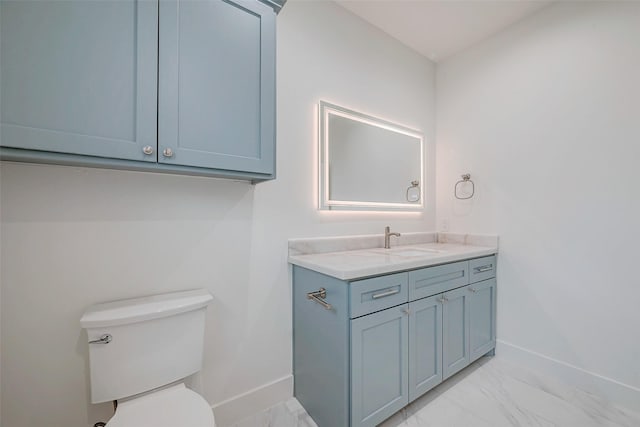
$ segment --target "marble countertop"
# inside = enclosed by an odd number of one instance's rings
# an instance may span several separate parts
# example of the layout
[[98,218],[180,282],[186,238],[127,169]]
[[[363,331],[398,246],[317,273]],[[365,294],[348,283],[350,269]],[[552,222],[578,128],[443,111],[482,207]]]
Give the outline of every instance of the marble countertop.
[[[494,254],[498,252],[497,236],[484,236],[452,235],[429,233],[420,233],[425,238],[411,239],[425,241],[420,243],[397,245],[389,249],[374,246],[353,250],[346,250],[302,253],[294,248],[299,247],[301,240],[290,241],[290,249],[289,262],[293,264],[343,280],[350,280],[424,267]],[[327,239],[317,239],[326,247]],[[455,236],[466,236],[459,239]],[[306,245],[310,247],[308,239]],[[330,245],[335,248],[340,246]]]

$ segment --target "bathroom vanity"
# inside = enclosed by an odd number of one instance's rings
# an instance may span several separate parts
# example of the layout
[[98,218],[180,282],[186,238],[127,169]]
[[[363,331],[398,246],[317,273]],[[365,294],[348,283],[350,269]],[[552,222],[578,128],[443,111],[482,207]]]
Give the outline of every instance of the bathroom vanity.
[[[410,243],[384,250],[372,237],[363,237],[356,243],[343,238],[333,242],[329,239],[290,241],[290,261],[293,265],[293,315],[295,396],[320,427],[359,426],[375,426],[426,392],[495,348],[496,274],[497,237],[425,233],[402,236]],[[360,249],[327,252],[328,248],[339,248],[364,247]]]

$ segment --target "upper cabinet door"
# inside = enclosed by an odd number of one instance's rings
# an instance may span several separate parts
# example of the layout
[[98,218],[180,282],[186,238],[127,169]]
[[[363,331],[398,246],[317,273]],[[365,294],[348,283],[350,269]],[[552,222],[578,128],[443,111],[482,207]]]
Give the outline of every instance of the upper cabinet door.
[[160,0],[159,37],[160,41],[159,60],[159,125],[158,162],[172,164],[270,174],[274,173],[275,135],[275,14],[271,8],[257,1],[197,0]]
[[[156,162],[157,94],[157,32],[158,2],[141,0],[49,1],[4,1],[0,2],[1,11],[0,34],[0,71],[1,89],[0,144],[7,147]],[[154,149],[150,155],[142,153],[146,145]]]

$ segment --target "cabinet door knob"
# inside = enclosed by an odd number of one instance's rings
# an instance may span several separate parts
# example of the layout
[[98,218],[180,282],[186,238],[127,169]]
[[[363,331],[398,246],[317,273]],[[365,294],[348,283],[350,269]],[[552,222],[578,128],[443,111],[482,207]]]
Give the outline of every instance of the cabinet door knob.
[[468,288],[470,292],[476,293],[477,291],[477,289],[472,288]]
[[402,311],[405,315],[409,315],[411,313],[410,309],[406,308],[407,309],[402,309]]
[[173,152],[171,148],[168,147],[163,150],[163,155],[166,157],[172,157],[174,153]]
[[442,303],[444,303],[448,301],[448,297],[447,299],[445,296],[442,297],[437,300]]
[[150,155],[154,153],[154,149],[152,146],[148,145],[146,146],[144,146],[142,150],[145,155]]

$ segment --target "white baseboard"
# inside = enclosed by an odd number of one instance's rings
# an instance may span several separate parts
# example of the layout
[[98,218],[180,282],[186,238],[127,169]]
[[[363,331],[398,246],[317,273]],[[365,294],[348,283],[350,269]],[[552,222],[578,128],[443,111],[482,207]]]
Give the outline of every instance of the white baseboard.
[[601,375],[591,372],[570,364],[501,340],[497,340],[495,356],[525,366],[530,369],[555,378],[559,381],[603,398],[615,404],[637,412],[640,407],[640,388],[635,387]]
[[243,419],[265,410],[279,403],[287,400],[293,396],[293,375],[290,374],[282,378],[258,387],[214,405],[213,409],[217,427],[227,427],[237,423]]

